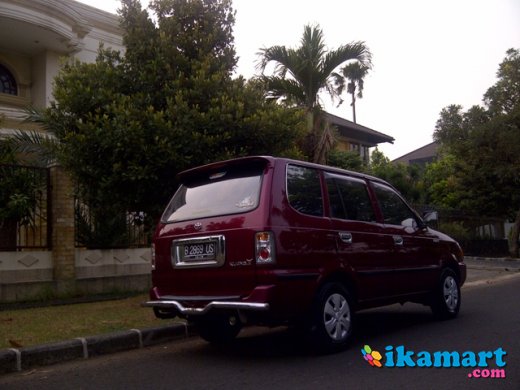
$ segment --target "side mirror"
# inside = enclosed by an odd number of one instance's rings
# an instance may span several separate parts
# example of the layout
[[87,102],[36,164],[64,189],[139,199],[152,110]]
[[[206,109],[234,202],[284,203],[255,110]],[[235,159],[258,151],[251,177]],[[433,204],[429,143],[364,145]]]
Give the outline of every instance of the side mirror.
[[401,225],[405,227],[409,227],[415,229],[419,228],[418,227],[416,220],[413,218],[409,218],[404,220],[401,222]]
[[422,219],[424,226],[424,228],[431,227],[435,229],[439,228],[438,227],[438,212],[436,211],[429,211],[424,213]]
[[429,222],[437,222],[438,220],[438,212],[436,211],[429,211],[431,212],[426,212],[423,214],[423,218],[424,222],[428,223]]

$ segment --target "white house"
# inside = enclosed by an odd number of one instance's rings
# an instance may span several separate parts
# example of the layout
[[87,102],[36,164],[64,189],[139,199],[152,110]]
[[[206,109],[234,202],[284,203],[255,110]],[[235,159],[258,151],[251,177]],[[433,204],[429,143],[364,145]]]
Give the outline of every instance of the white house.
[[[146,288],[149,283],[150,267],[150,248],[93,251],[75,247],[74,206],[70,180],[60,167],[54,166],[48,169],[47,188],[53,189],[42,192],[37,214],[42,215],[31,227],[15,225],[16,233],[4,228],[9,234],[0,235],[0,301],[12,301],[34,299],[50,292],[58,294],[75,292],[96,293],[114,290],[134,290]],[[53,81],[62,63],[68,59],[76,59],[86,63],[95,61],[100,42],[107,48],[123,51],[122,34],[117,15],[105,12],[72,0],[0,0],[0,137],[5,137],[17,130],[24,129],[40,130],[36,126],[23,123],[26,107],[47,108],[53,98]]]
[[0,115],[3,114],[4,120],[0,134],[9,133],[14,126],[18,127],[26,106],[46,107],[52,99],[53,81],[59,70],[61,61],[65,58],[78,59],[85,62],[91,62],[95,60],[100,41],[107,47],[123,51],[122,32],[119,26],[118,16],[83,4],[72,0],[0,0]]

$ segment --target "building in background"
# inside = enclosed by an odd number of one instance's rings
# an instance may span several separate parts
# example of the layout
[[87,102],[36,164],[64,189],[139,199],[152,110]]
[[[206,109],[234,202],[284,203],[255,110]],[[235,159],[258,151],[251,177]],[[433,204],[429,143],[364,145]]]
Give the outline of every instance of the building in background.
[[395,159],[391,162],[398,163],[402,163],[406,165],[416,164],[419,165],[425,165],[432,162],[436,161],[438,157],[438,153],[439,145],[437,142],[433,142],[424,146]]
[[[0,302],[29,300],[51,295],[99,293],[116,290],[144,290],[149,287],[150,261],[150,248],[107,250],[89,250],[76,246],[75,233],[75,212],[72,183],[68,175],[57,164],[46,168],[3,166],[7,170],[12,170],[38,181],[36,205],[31,211],[31,223],[24,223],[10,217],[0,220]],[[63,61],[76,60],[87,62],[95,62],[100,42],[107,48],[124,51],[118,16],[71,0],[0,0],[0,137],[8,137],[18,130],[44,131],[34,124],[23,123],[28,107],[43,108],[48,107],[53,98],[53,83]]]
[[358,152],[365,163],[369,163],[370,154],[369,149],[378,145],[378,144],[387,142],[393,144],[394,138],[385,134],[329,113],[326,113],[327,120],[332,124],[338,128],[338,144],[336,148],[341,151],[353,151]]

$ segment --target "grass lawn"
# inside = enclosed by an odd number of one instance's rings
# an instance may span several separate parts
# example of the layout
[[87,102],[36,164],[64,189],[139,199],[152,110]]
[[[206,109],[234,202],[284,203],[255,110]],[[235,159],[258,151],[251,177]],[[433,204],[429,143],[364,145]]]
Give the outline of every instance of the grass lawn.
[[98,302],[15,310],[8,310],[0,311],[0,349],[9,348],[17,348],[65,340],[77,337],[84,337],[134,328],[144,328],[171,324],[173,320],[162,320],[155,318],[152,309],[140,307],[140,303],[148,299],[148,295],[141,295],[123,299]]

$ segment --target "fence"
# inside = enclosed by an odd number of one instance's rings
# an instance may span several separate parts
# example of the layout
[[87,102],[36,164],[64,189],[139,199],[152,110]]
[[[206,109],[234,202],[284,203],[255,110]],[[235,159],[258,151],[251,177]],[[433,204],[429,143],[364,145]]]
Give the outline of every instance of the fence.
[[[0,251],[44,250],[52,249],[52,188],[50,180],[50,170],[46,168],[11,165],[0,165]],[[146,247],[150,245],[150,234],[144,227],[144,213],[128,213],[110,221],[99,218],[94,218],[91,209],[79,200],[75,199],[75,239],[76,247],[101,248],[135,248]]]
[[27,249],[51,249],[52,219],[50,215],[52,211],[50,177],[49,169],[45,168],[9,165],[0,165],[0,251],[17,251]]
[[148,247],[151,243],[151,230],[146,228],[145,221],[146,217],[143,212],[135,212],[117,213],[114,215],[109,212],[103,212],[90,207],[79,199],[75,198],[75,247],[85,247],[90,249],[136,248]]
[[[109,216],[89,208],[73,198],[74,186],[70,177],[62,167],[54,165],[46,169],[0,165],[0,302],[46,299],[58,296],[84,295],[120,291],[146,291],[150,286],[151,252],[149,246],[149,235],[145,230],[143,213],[114,213],[118,225],[111,225]],[[78,232],[81,228],[91,238],[90,242],[77,242]],[[122,241],[116,242],[108,237],[115,232],[121,233]],[[106,239],[101,245],[95,241],[96,237]],[[81,210],[86,218],[79,218]]]
[[415,209],[424,215],[427,213],[435,213],[435,218],[428,222],[428,225],[435,229],[447,234],[457,240],[461,245],[466,255],[479,256],[504,257],[509,255],[508,240],[511,224],[503,218],[492,217],[475,214],[471,214],[458,210],[438,208],[434,206],[424,205],[415,205]]

